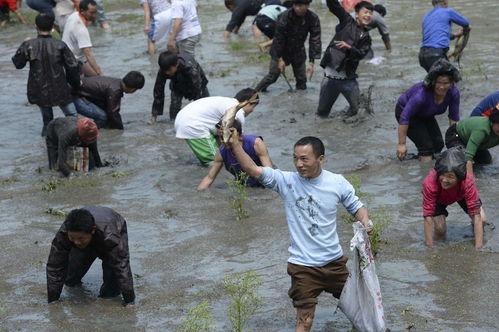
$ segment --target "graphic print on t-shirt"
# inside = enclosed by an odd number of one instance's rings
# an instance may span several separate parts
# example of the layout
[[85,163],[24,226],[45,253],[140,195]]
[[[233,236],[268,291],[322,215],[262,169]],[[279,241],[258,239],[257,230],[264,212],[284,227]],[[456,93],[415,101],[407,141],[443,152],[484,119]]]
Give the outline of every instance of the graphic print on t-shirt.
[[[300,196],[296,201],[296,205],[298,208],[307,212],[311,220],[315,220],[316,216],[318,215],[318,211],[317,210],[319,206],[319,205],[314,199],[312,196],[308,196],[308,198],[302,197]],[[310,235],[314,237],[318,234],[318,230],[319,226],[316,222],[312,222],[311,226],[308,228]]]

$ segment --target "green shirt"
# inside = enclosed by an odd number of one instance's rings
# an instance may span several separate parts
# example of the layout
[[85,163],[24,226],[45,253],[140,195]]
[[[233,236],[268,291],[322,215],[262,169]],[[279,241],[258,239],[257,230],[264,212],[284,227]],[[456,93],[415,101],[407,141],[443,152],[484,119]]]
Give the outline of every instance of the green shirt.
[[465,155],[467,160],[472,160],[478,150],[484,150],[499,145],[499,137],[493,131],[488,117],[475,116],[464,119],[458,122],[456,128],[459,137],[466,145]]

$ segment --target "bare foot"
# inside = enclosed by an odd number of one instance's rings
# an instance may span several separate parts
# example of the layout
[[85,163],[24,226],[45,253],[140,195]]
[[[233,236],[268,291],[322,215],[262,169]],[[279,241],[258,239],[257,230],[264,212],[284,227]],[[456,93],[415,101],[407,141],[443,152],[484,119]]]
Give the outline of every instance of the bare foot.
[[157,119],[157,115],[152,115],[149,123],[152,124],[156,123]]

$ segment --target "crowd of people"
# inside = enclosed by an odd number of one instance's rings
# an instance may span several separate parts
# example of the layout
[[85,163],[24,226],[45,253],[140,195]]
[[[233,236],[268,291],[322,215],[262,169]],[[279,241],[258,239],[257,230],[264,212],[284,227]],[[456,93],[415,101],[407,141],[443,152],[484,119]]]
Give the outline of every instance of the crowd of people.
[[[341,115],[347,122],[358,117],[360,94],[357,73],[360,61],[372,56],[370,30],[378,29],[387,51],[391,51],[390,33],[384,20],[388,10],[383,6],[366,1],[357,1],[352,15],[336,0],[326,0],[327,8],[338,20],[333,37],[322,53],[320,17],[310,9],[310,0],[293,0],[282,3],[278,0],[225,0],[225,6],[233,14],[222,35],[226,38],[238,32],[247,16],[255,16],[252,26],[255,41],[261,49],[270,53],[269,71],[256,86],[240,90],[234,97],[210,96],[207,77],[196,57],[195,49],[202,36],[196,0],[138,0],[144,11],[144,32],[147,37],[147,51],[153,55],[158,47],[167,47],[158,57],[159,66],[152,94],[151,124],[163,114],[166,84],[169,79],[170,97],[169,119],[174,122],[176,137],[185,140],[201,164],[210,166],[208,173],[197,186],[198,191],[209,188],[222,167],[237,177],[242,171],[249,176],[247,185],[271,188],[285,200],[285,211],[292,242],[289,248],[288,273],[291,277],[290,295],[297,314],[296,331],[310,331],[318,296],[323,290],[338,298],[349,274],[336,229],[336,209],[340,203],[370,231],[372,226],[367,210],[356,195],[353,187],[343,176],[324,170],[325,148],[320,138],[309,136],[299,139],[292,148],[296,172],[281,171],[273,164],[262,136],[244,134],[244,120],[260,102],[259,96],[284,73],[286,66],[291,65],[298,90],[307,90],[307,81],[315,71],[315,61],[319,60],[324,73],[318,98],[317,117],[327,118],[340,93],[348,100],[349,109]],[[485,97],[466,119],[460,117],[460,91],[456,83],[462,79],[459,70],[450,63],[447,54],[450,41],[471,31],[469,21],[448,6],[448,0],[431,0],[433,7],[423,18],[419,63],[427,72],[425,79],[413,85],[400,96],[395,106],[395,117],[398,124],[398,144],[395,153],[400,160],[408,159],[407,137],[414,142],[420,162],[437,161],[423,182],[424,237],[427,247],[434,247],[434,239],[444,238],[446,231],[447,206],[457,201],[473,222],[476,249],[483,246],[483,226],[487,221],[473,174],[473,165],[492,163],[489,149],[499,144],[499,91]],[[131,71],[122,78],[106,77],[94,56],[88,24],[95,21],[104,29],[110,28],[101,4],[95,0],[62,0],[58,1],[28,0],[26,4],[40,13],[35,20],[38,37],[22,42],[12,59],[16,68],[21,69],[29,63],[28,100],[40,108],[43,121],[42,135],[46,141],[49,167],[69,176],[72,171],[67,164],[67,153],[73,147],[89,147],[90,169],[103,166],[96,146],[100,129],[124,129],[120,113],[121,98],[144,87],[144,77],[139,71]],[[63,285],[77,286],[97,256],[103,260],[103,284],[99,296],[110,297],[122,294],[125,306],[134,305],[135,297],[129,259],[126,222],[117,212],[105,207],[90,206],[71,211],[53,241],[47,266],[48,302],[59,300]],[[222,118],[228,109],[251,99],[237,114],[228,141],[221,140]],[[13,11],[23,24],[24,19],[18,10],[20,2],[0,0],[2,22],[8,19],[8,11]],[[435,116],[448,112],[449,125],[444,138]],[[66,117],[53,119],[54,106],[60,107]],[[62,41],[51,37],[54,27],[61,33]],[[460,32],[452,34],[452,22],[462,27]],[[182,108],[183,99],[190,101]],[[308,64],[306,43],[308,38]]]

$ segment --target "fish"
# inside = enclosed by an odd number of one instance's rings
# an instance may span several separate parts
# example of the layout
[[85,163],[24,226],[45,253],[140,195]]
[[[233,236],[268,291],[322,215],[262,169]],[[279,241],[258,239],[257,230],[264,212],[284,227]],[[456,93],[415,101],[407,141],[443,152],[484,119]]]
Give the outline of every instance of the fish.
[[240,109],[249,104],[258,101],[258,93],[253,94],[248,100],[241,102],[230,108],[226,110],[221,123],[221,127],[223,134],[222,139],[224,143],[227,143],[231,136],[230,129],[234,122],[237,113]]
[[470,31],[471,30],[465,29],[463,35],[460,36],[456,39],[454,51],[450,54],[449,58],[453,58],[458,64],[460,68],[460,61],[462,54],[463,51],[467,45],[469,39]]

